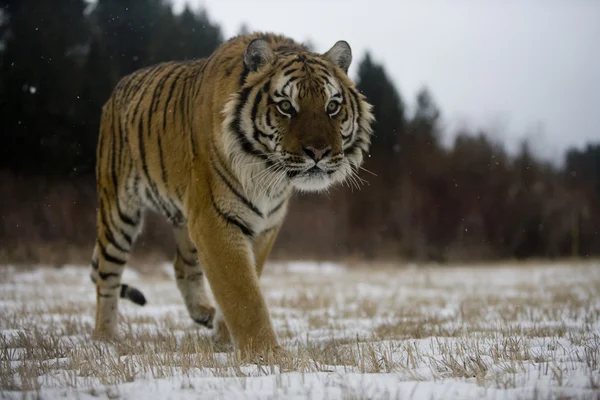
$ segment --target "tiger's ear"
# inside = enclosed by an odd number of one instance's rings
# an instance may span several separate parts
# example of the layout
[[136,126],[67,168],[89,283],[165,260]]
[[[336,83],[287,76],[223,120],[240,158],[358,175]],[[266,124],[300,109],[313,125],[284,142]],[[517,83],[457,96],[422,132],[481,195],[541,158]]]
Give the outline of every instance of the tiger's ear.
[[342,69],[347,73],[352,60],[352,52],[350,46],[347,42],[342,40],[335,43],[333,47],[328,51],[324,55],[328,60]]
[[263,39],[253,39],[248,45],[244,54],[244,64],[249,70],[254,72],[258,70],[258,68],[268,62],[272,62],[274,58],[274,54],[268,43]]

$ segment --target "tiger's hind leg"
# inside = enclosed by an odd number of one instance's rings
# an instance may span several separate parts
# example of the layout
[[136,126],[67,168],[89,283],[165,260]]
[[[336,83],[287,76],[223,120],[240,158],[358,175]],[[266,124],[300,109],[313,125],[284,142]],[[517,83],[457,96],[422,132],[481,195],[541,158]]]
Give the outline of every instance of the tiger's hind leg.
[[202,268],[198,261],[197,252],[195,246],[189,238],[187,226],[176,226],[174,229],[174,236],[177,250],[174,265],[176,280],[178,288],[183,298],[190,317],[197,323],[205,326],[209,328],[213,328],[213,321],[215,313],[215,309],[212,305],[206,290],[204,273]]
[[126,298],[140,305],[144,305],[146,300],[143,294],[138,290],[128,285],[121,283],[121,277],[135,239],[141,229],[141,209],[136,206],[123,209],[117,198],[108,196],[106,191],[99,196],[98,219],[98,235],[92,258],[92,280],[96,285],[97,301],[96,305],[95,336],[99,338],[108,338],[116,335],[118,298]]

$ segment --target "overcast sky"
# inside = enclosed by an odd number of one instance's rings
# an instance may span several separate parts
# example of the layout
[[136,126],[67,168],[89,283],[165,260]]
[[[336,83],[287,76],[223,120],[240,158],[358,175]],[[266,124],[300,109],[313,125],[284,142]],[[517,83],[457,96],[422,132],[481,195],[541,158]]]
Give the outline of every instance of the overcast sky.
[[285,34],[301,41],[308,40],[320,51],[325,51],[339,39],[347,40],[352,47],[355,61],[349,74],[354,78],[358,62],[368,48],[376,61],[383,63],[406,103],[413,104],[416,91],[424,85],[429,87],[443,114],[444,122],[450,133],[463,123],[490,130],[511,149],[521,138],[529,138],[536,153],[557,160],[567,146],[580,146],[589,141],[600,142],[600,0],[427,0],[171,0],[179,11],[187,1],[194,9],[205,7],[211,19],[220,24],[226,38],[236,34],[244,22],[251,30],[272,31]]

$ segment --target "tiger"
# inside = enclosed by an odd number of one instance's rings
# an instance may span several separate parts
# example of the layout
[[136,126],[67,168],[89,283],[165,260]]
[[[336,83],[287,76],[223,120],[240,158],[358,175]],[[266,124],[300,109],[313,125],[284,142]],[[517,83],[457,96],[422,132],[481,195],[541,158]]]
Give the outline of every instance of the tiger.
[[[259,32],[232,38],[219,46],[209,57],[195,60],[163,62],[143,68],[121,78],[103,105],[96,152],[97,236],[91,260],[91,278],[96,287],[96,307],[94,337],[109,338],[116,336],[118,299],[125,298],[139,305],[146,305],[147,299],[140,290],[120,281],[147,209],[162,215],[171,222],[176,249],[173,264],[176,283],[188,313],[195,322],[212,330],[211,338],[215,346],[236,350],[247,356],[281,350],[259,282],[264,266],[286,215],[290,199],[295,192],[319,192],[355,177],[369,151],[374,119],[372,106],[348,75],[353,53],[347,41],[338,41],[325,53],[315,53],[306,46],[280,34]],[[212,292],[213,304],[206,287],[206,279]]]

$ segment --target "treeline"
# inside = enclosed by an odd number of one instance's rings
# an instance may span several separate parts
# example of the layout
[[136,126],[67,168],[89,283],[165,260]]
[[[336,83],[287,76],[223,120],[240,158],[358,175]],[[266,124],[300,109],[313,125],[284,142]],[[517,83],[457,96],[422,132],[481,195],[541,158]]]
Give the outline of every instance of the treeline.
[[[324,258],[355,257],[433,260],[584,256],[600,254],[600,145],[590,145],[584,150],[569,149],[563,170],[535,159],[524,142],[519,154],[513,156],[484,132],[460,132],[450,149],[441,145],[440,111],[426,88],[414,100],[415,112],[407,113],[405,103],[383,67],[367,55],[360,59],[356,83],[374,105],[377,120],[370,158],[365,163],[360,190],[349,187],[334,189],[327,195],[296,197],[275,250],[280,257]],[[0,148],[0,258],[22,261],[36,258],[36,247],[60,249],[74,243],[89,252],[94,239],[95,203],[93,174],[97,133],[101,108],[119,78],[136,69],[159,61],[193,59],[208,56],[224,39],[219,26],[211,21],[207,13],[186,8],[177,15],[165,0],[97,0],[94,4],[81,0],[0,0],[0,125],[3,139]],[[159,224],[145,236],[147,244],[170,251],[169,229]]]
[[187,8],[179,15],[174,14],[168,2],[161,0],[98,0],[93,6],[85,0],[0,0],[2,6],[0,80],[0,120],[5,144],[0,151],[0,167],[30,174],[44,173],[59,176],[88,174],[94,170],[96,140],[101,108],[118,80],[123,76],[141,67],[161,61],[192,59],[209,55],[223,40],[220,28],[209,20],[205,12],[196,13]]

